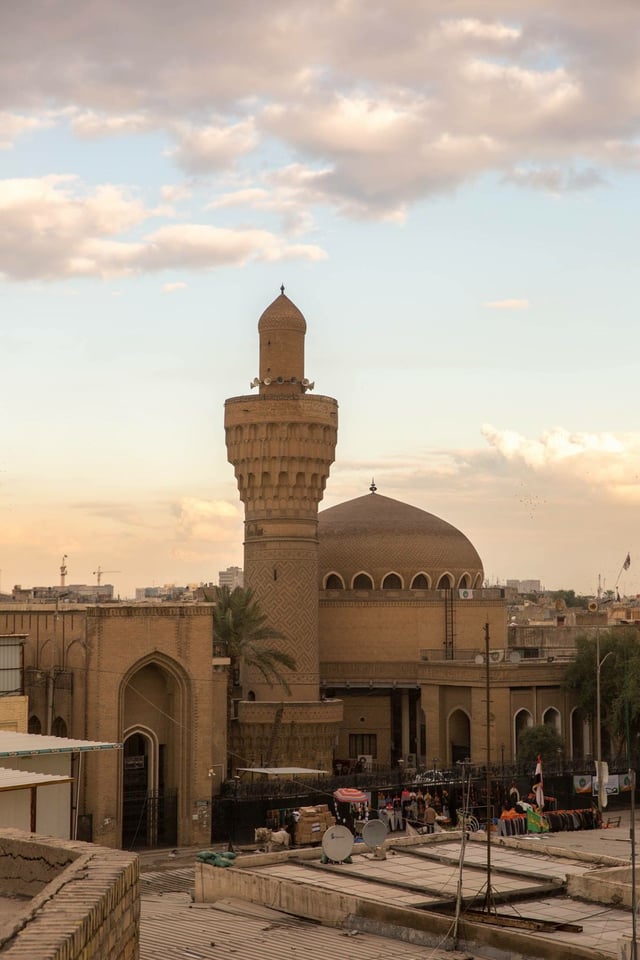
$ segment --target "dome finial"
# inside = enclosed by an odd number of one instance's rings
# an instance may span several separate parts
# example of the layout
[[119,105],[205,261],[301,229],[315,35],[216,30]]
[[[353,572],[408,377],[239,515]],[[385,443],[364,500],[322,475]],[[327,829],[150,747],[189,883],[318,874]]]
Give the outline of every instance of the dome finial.
[[280,290],[282,295],[284,295],[285,288],[284,284],[281,284]]
[[372,494],[376,492],[377,488],[375,484],[374,478],[373,477],[369,488]]

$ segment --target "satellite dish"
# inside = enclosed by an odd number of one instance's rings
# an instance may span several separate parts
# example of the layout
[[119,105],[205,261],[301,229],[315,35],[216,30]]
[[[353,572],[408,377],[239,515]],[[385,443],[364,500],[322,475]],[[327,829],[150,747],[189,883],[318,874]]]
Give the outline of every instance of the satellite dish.
[[589,602],[588,607],[589,612],[597,612],[598,608],[598,605],[596,601],[593,601]]
[[481,654],[477,654],[474,659],[476,664],[480,665],[480,664],[484,663],[484,656]]
[[385,827],[388,833],[390,829],[390,820],[389,813],[385,809],[378,811],[378,822],[382,823]]
[[322,838],[322,848],[324,853],[328,860],[339,863],[343,862],[351,855],[354,842],[354,837],[350,830],[345,826],[341,825],[336,825],[327,829]]
[[284,383],[284,378],[280,376],[277,378],[277,382],[280,384]]
[[522,660],[522,656],[520,652],[515,650],[510,652],[509,658],[510,663],[518,663]]
[[297,382],[297,378],[294,376],[293,375],[290,379],[290,381],[293,385],[294,384]]
[[379,819],[368,821],[364,826],[362,833],[362,838],[365,844],[378,855],[382,852],[381,850],[388,832],[388,826]]
[[269,386],[271,383],[272,382],[270,378],[266,377],[263,380],[264,385]]
[[306,387],[309,386],[309,382],[308,378],[303,378],[301,381],[302,385]]

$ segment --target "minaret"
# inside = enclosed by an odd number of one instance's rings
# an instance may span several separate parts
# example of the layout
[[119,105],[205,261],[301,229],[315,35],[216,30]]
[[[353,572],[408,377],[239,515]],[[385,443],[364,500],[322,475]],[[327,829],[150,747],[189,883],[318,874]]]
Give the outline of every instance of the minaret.
[[[315,386],[305,377],[304,360],[305,317],[282,291],[259,319],[259,375],[250,386],[258,389],[257,395],[236,397],[225,401],[225,428],[228,459],[234,466],[240,497],[245,506],[244,583],[253,589],[271,626],[280,630],[287,639],[280,645],[294,656],[298,667],[289,680],[291,702],[319,701],[318,595],[319,587],[317,526],[318,508],[334,458],[337,439],[337,400],[308,393]],[[257,676],[250,677],[250,687],[257,701],[282,701],[284,694],[282,688],[269,687]]]

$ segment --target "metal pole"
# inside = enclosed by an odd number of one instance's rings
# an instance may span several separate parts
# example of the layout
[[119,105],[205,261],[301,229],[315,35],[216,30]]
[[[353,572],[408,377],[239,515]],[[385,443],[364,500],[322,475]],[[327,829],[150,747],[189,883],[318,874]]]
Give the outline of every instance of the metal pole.
[[602,795],[601,772],[601,712],[600,689],[600,670],[601,666],[600,659],[600,650],[599,627],[596,630],[596,753],[598,784],[598,792],[597,797],[599,814],[602,815],[602,804],[601,799]]
[[488,621],[485,625],[485,683],[486,705],[486,821],[487,843],[487,872],[485,906],[488,913],[494,908],[491,884],[491,814],[492,810],[491,801],[491,773],[490,769],[491,757],[490,729],[491,713],[490,687],[489,624]]
[[631,956],[632,960],[638,960],[637,955],[637,903],[636,880],[635,826],[635,792],[636,788],[635,775],[635,770],[629,769],[628,773],[631,787],[631,809],[630,814],[631,818],[630,827],[631,855],[631,883],[632,927],[632,952]]

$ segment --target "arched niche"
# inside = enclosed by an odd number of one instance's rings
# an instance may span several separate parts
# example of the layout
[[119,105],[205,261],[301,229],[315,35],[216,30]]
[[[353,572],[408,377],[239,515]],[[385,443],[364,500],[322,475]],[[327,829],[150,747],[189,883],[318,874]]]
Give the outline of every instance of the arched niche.
[[560,736],[562,732],[561,727],[561,716],[560,711],[553,707],[549,707],[544,712],[542,718],[543,724],[552,728]]
[[352,583],[352,589],[357,590],[373,590],[373,580],[370,575],[364,572],[360,572],[354,576]]
[[338,573],[333,572],[325,576],[324,589],[330,590],[342,590],[345,588],[343,579]]
[[448,720],[448,737],[450,756],[450,761],[452,765],[470,757],[471,747],[471,735],[470,737],[471,725],[470,718],[465,710],[459,708],[452,711]]
[[411,582],[411,589],[418,590],[425,590],[430,589],[430,578],[424,572],[420,572],[414,576]]
[[[128,849],[139,846],[178,845],[178,825],[181,816],[190,809],[190,770],[192,762],[189,716],[191,684],[182,666],[170,657],[154,652],[136,663],[127,673],[120,684],[119,697],[123,749],[122,797],[123,848]],[[144,828],[137,826],[138,819],[144,820]]]
[[400,575],[393,571],[386,574],[382,580],[382,584],[381,585],[383,590],[399,590],[403,589],[403,581]]
[[518,710],[514,717],[514,741],[517,754],[518,745],[520,736],[524,730],[532,726],[533,726],[533,717],[529,710],[523,708]]

